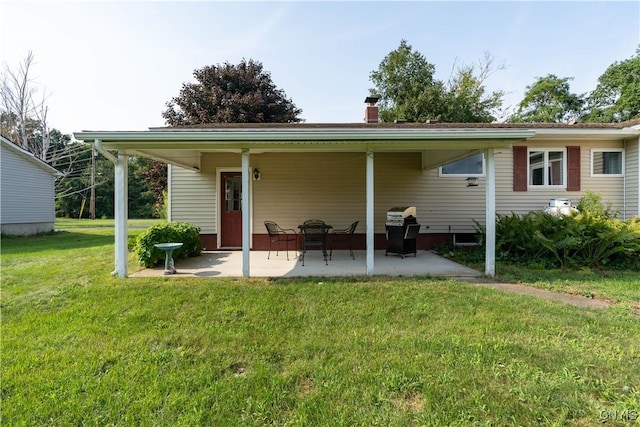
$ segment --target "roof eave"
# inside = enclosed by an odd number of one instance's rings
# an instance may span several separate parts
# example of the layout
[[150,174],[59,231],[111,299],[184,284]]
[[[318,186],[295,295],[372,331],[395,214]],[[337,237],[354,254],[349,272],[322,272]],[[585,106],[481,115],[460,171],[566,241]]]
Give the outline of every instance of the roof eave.
[[277,141],[281,142],[324,141],[330,142],[337,141],[376,141],[421,140],[505,139],[527,139],[535,136],[535,131],[529,130],[496,129],[364,129],[250,129],[234,128],[234,129],[199,130],[151,131],[85,131],[73,133],[76,139],[85,141],[100,140],[105,144],[121,142],[184,142],[188,141],[197,142],[232,142]]

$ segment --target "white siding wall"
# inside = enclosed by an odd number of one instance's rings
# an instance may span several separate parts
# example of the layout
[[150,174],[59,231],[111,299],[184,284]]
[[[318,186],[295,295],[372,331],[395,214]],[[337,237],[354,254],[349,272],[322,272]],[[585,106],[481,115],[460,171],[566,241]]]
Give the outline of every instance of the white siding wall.
[[55,216],[54,193],[54,177],[51,173],[19,155],[3,145],[0,156],[0,164],[1,178],[0,197],[2,233],[7,234],[28,234],[53,230]]
[[[262,180],[252,181],[253,233],[265,233],[263,222],[271,219],[286,228],[295,228],[305,219],[320,218],[336,227],[345,227],[355,220],[360,220],[358,232],[363,233],[366,226],[365,183],[366,153],[266,153],[250,155],[250,166],[260,170]],[[467,187],[465,177],[439,177],[437,169],[421,171],[421,153],[375,153],[375,233],[384,233],[387,210],[396,206],[416,206],[418,220],[424,227],[422,233],[469,233],[474,231],[474,219],[484,225],[485,215],[485,178],[479,178],[477,187]],[[612,203],[614,209],[623,210],[623,177],[590,177],[590,148],[621,148],[623,144],[615,142],[597,143],[581,143],[581,191],[545,190],[513,191],[513,154],[511,149],[496,150],[496,208],[498,213],[524,213],[545,208],[551,198],[568,198],[575,204],[588,189],[603,194],[603,200]],[[171,167],[171,219],[190,222],[201,227],[202,234],[216,233],[216,173],[219,168],[240,170],[241,158],[239,154],[224,154],[210,153],[202,157],[202,172],[193,172],[175,167]],[[545,142],[535,147],[548,148],[578,145],[558,142]]]
[[640,138],[638,139],[627,141],[627,150],[625,159],[626,183],[626,195],[627,199],[625,217],[630,218],[637,215],[640,215]]

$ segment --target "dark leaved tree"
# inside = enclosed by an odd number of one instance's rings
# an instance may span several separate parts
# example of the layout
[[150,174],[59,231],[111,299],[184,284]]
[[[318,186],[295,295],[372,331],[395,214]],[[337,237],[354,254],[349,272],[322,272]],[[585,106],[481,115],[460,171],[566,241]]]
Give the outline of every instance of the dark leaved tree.
[[227,62],[221,65],[206,66],[193,72],[197,83],[184,83],[179,95],[167,103],[167,109],[161,114],[169,126],[178,126],[214,123],[293,123],[302,121],[298,116],[302,113],[282,90],[276,88],[269,73],[264,71],[261,62],[243,59],[239,64],[233,65]]

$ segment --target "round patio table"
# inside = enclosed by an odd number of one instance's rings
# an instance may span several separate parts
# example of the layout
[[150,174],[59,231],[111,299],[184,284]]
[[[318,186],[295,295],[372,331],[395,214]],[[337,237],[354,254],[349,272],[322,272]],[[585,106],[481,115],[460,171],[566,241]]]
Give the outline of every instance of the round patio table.
[[165,264],[164,275],[168,275],[175,274],[176,270],[174,266],[174,262],[172,256],[173,251],[183,246],[183,243],[162,243],[158,244],[153,245],[159,249],[165,251]]

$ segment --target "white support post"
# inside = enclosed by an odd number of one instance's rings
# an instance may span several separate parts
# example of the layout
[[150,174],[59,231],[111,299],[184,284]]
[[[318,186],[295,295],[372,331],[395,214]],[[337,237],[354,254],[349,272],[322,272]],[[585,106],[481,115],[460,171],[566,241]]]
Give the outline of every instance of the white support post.
[[495,166],[494,149],[490,148],[485,150],[486,180],[486,210],[485,227],[486,231],[485,236],[486,240],[485,265],[485,274],[491,277],[495,276],[495,253],[496,237],[495,233],[496,227],[495,172]]
[[242,269],[243,277],[249,277],[250,273],[250,243],[251,239],[250,226],[250,190],[249,186],[250,182],[249,157],[249,151],[245,149],[242,152],[242,229],[242,240],[243,264]]
[[[636,206],[634,207],[635,213],[632,211],[628,218],[630,218],[637,214],[640,218],[640,137],[638,137],[637,145],[636,149],[637,153],[636,170],[630,176],[636,175],[637,183],[636,192],[637,190],[636,199]],[[628,163],[632,165],[632,162]],[[625,172],[625,178],[627,175]]]
[[371,151],[367,151],[366,158],[366,223],[367,227],[366,234],[366,263],[367,275],[373,275],[374,273],[375,236],[374,219],[374,153]]
[[128,227],[127,223],[128,219],[128,155],[119,151],[115,167],[115,262],[115,269],[111,274],[122,278],[127,277],[128,271]]

